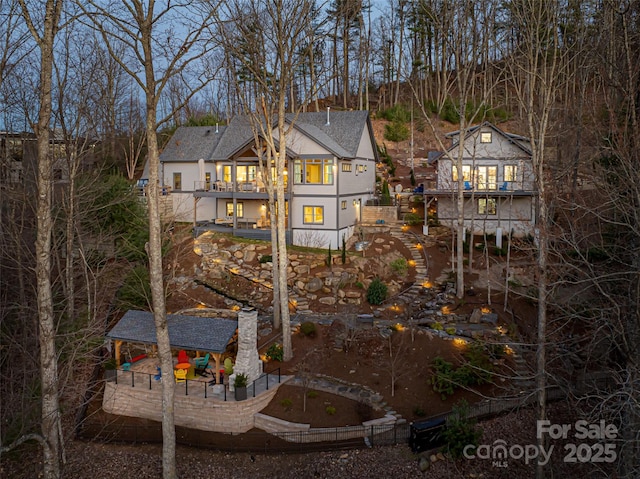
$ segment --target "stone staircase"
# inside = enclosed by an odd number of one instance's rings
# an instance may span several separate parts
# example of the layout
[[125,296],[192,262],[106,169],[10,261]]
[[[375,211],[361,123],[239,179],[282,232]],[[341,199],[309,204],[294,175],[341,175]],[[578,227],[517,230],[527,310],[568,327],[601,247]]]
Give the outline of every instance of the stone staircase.
[[408,303],[413,302],[419,294],[428,278],[428,264],[425,249],[428,245],[426,241],[430,241],[425,237],[421,237],[411,232],[404,231],[403,228],[391,228],[390,235],[401,241],[404,245],[411,253],[411,259],[414,261],[416,274],[414,283],[410,288],[406,289],[392,299]]

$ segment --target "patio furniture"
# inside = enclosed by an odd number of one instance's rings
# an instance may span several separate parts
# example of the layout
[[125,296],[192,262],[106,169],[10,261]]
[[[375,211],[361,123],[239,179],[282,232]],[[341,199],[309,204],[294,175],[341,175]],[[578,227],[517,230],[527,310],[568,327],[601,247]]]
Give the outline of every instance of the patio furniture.
[[122,364],[122,370],[125,371],[130,371],[131,369],[131,363],[127,362],[126,362]]
[[177,370],[183,369],[188,371],[191,366],[192,365],[188,362],[183,362],[185,363],[180,363],[176,364],[174,368]]
[[154,375],[154,380],[157,381],[161,381],[162,376],[161,369],[158,365],[157,367],[156,365],[157,373],[158,374]]
[[499,188],[500,191],[507,191],[508,187],[508,182],[505,181]]
[[185,350],[180,350],[178,354],[177,359],[178,363],[189,363],[189,358]]
[[201,374],[205,372],[208,367],[208,363],[210,356],[209,352],[202,358],[196,358],[194,359],[196,372]]
[[186,382],[187,373],[188,369],[175,369],[174,372],[175,379],[176,383]]
[[466,190],[470,190],[472,189],[470,181],[465,181],[464,184],[464,189]]

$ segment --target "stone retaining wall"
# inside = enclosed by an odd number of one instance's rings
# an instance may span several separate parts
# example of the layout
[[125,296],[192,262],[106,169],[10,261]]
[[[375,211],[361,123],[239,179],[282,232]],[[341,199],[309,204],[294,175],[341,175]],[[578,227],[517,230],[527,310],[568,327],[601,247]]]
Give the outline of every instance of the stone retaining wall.
[[[279,384],[268,390],[260,393],[256,398],[251,397],[243,401],[235,401],[231,395],[229,402],[211,398],[205,398],[199,395],[187,396],[176,393],[174,403],[176,425],[200,430],[229,433],[244,433],[255,427],[255,415],[269,404],[277,392]],[[160,388],[150,390],[145,387],[133,387],[113,382],[106,382],[103,401],[103,410],[108,413],[126,416],[144,418],[162,422],[162,392]]]

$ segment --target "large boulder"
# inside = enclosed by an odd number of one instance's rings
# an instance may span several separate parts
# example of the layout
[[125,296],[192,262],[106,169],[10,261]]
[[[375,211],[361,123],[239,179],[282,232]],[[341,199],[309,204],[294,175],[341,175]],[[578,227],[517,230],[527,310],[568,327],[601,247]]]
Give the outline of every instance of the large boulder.
[[305,288],[306,291],[311,292],[315,292],[319,291],[323,288],[324,284],[324,283],[320,278],[314,277],[307,283],[307,284]]

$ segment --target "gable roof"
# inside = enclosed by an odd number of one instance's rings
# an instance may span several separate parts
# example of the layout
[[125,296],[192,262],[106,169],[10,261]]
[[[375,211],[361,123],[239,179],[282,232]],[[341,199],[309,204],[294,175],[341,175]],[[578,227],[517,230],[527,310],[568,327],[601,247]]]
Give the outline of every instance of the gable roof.
[[[375,140],[372,135],[372,130],[368,111],[332,111],[327,112],[308,112],[300,114],[293,126],[326,148],[337,156],[343,158],[356,158],[364,128],[368,127],[372,144],[375,145]],[[293,115],[287,115],[288,120],[293,119]]]
[[[238,322],[235,320],[168,314],[167,322],[171,347],[189,350],[223,353],[238,327]],[[147,344],[156,344],[157,342],[154,318],[152,312],[129,310],[106,336],[111,339]]]
[[[523,144],[525,143],[529,143],[529,139],[525,137],[503,131],[492,123],[487,120],[482,123],[471,127],[467,129],[467,133],[464,139],[464,142],[478,131],[484,127],[489,127],[497,133],[507,139],[511,143],[528,155],[531,156],[532,154],[530,149]],[[456,130],[445,134],[445,137],[453,139],[453,144],[445,151],[451,151],[457,146],[460,140],[460,130]]]
[[[248,117],[244,116],[235,116],[226,127],[220,127],[220,134],[212,134],[214,127],[179,127],[160,156],[160,161],[196,161],[201,158],[208,160],[226,160],[254,142],[254,137]],[[370,139],[377,159],[377,151],[368,111],[337,111],[328,113],[322,112],[303,112],[296,117],[292,114],[287,114],[286,120],[293,123],[295,129],[325,148],[339,158],[351,159],[356,157],[364,129],[368,129]],[[330,121],[327,125],[327,115]]]

